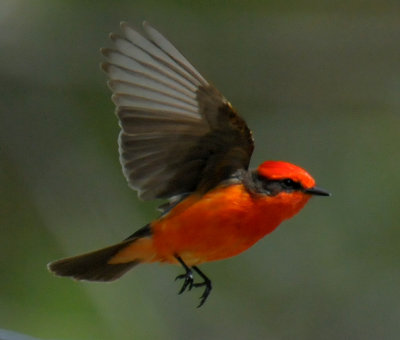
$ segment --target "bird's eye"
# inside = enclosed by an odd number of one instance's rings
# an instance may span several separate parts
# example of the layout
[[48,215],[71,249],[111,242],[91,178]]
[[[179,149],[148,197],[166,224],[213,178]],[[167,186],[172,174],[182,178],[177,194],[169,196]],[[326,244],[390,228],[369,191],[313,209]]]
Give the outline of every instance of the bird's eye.
[[289,178],[285,179],[284,178],[281,182],[281,185],[284,189],[285,190],[291,191],[296,190],[300,190],[302,189],[302,185],[300,183],[293,180]]
[[282,182],[285,186],[289,188],[293,188],[295,186],[295,182],[291,179],[287,178],[289,179],[284,179]]

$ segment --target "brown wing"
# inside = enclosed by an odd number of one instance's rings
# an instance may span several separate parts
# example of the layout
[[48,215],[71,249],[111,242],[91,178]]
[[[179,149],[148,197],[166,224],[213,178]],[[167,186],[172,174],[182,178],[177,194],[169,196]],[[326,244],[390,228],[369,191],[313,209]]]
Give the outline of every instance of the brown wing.
[[103,49],[102,52],[108,61],[102,64],[110,79],[109,85],[113,93],[112,99],[116,105],[116,113],[120,120],[121,130],[119,141],[120,159],[125,177],[132,188],[138,191],[141,199],[167,198],[195,191],[205,192],[230,176],[238,169],[247,169],[253,149],[253,141],[250,130],[225,98],[220,94],[218,90],[208,83],[168,40],[147,23],[143,24],[145,37],[136,32],[125,23],[120,23],[124,37],[110,34],[116,49]]

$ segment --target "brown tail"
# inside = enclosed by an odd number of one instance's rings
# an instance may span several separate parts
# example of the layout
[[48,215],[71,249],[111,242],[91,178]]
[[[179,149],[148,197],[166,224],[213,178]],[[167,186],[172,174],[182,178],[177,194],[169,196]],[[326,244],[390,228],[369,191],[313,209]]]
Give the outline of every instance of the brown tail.
[[128,240],[129,239],[115,245],[85,254],[59,260],[52,262],[48,264],[48,269],[57,275],[71,277],[78,280],[99,281],[112,281],[117,279],[141,261],[135,260],[123,263],[109,263],[110,259],[123,249],[127,247],[137,240],[136,238]]

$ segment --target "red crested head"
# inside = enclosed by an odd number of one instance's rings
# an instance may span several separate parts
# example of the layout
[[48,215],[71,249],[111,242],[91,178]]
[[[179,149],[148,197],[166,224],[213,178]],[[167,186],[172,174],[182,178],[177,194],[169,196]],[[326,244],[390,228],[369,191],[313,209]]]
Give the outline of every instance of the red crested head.
[[278,180],[290,179],[300,184],[303,188],[307,189],[315,187],[315,181],[311,175],[306,171],[302,168],[293,164],[287,162],[281,161],[266,161],[259,166],[257,170],[258,174],[268,179],[273,180]]
[[266,161],[259,166],[255,172],[256,176],[253,176],[255,182],[254,186],[259,194],[259,202],[264,205],[264,213],[269,212],[269,219],[274,220],[276,226],[284,220],[291,217],[300,211],[311,197],[312,195],[323,196],[329,196],[329,192],[315,186],[315,181],[309,173],[300,167],[290,163],[282,161]]

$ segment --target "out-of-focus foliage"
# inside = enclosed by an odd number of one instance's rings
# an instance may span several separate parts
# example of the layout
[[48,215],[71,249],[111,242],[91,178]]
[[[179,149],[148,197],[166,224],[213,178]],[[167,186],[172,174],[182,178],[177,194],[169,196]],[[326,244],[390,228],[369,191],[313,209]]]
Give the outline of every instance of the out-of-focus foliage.
[[[398,1],[177,1],[41,1],[1,0],[0,5],[0,261],[0,327],[47,339],[115,340],[144,339],[397,339],[400,332],[400,225],[399,192],[400,140],[400,26]],[[178,285],[172,280],[181,270],[167,266],[141,266],[113,284],[82,283],[54,277],[46,271],[46,263],[54,259],[101,247],[120,240],[157,216],[154,203],[140,202],[126,184],[119,167],[116,140],[118,128],[105,78],[97,66],[101,59],[98,48],[109,45],[107,33],[118,30],[118,21],[125,20],[138,27],[145,18],[167,35],[208,80],[214,83],[237,108],[253,130],[257,142],[252,166],[266,159],[284,159],[306,167],[321,185],[333,192],[332,198],[314,198],[300,215],[289,221],[246,253],[236,258],[202,267],[214,281],[214,291],[204,307],[196,311],[198,291],[177,297]]]

